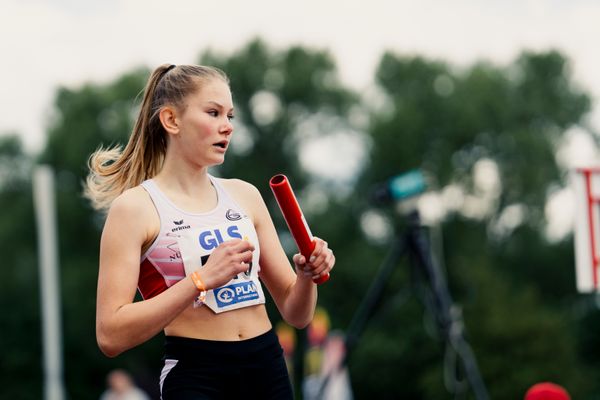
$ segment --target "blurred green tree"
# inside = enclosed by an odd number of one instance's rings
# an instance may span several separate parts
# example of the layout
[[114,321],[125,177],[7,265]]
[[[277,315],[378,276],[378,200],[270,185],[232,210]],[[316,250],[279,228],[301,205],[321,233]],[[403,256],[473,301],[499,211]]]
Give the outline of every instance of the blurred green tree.
[[[373,141],[368,165],[358,183],[359,192],[366,192],[373,182],[380,182],[413,168],[420,168],[429,179],[431,191],[437,193],[445,213],[442,220],[443,241],[435,247],[445,249],[445,254],[437,254],[447,269],[448,282],[457,304],[462,304],[467,335],[472,345],[491,398],[521,398],[531,384],[544,380],[553,380],[565,385],[575,397],[582,397],[591,390],[592,377],[578,359],[575,335],[578,320],[571,311],[575,303],[572,243],[551,243],[544,238],[545,218],[543,211],[550,188],[566,184],[565,171],[561,171],[555,160],[556,144],[565,130],[579,123],[590,108],[590,99],[572,80],[567,60],[556,51],[540,54],[525,52],[513,64],[503,68],[483,62],[460,71],[442,62],[387,53],[382,57],[376,75],[377,91],[370,103],[373,110],[369,132]],[[351,369],[357,397],[374,396],[380,398],[441,398],[448,396],[442,369],[444,349],[435,329],[418,328],[420,321],[402,319],[396,330],[388,329],[391,324],[372,327],[363,340],[378,340],[388,348],[374,363],[366,349],[359,349]],[[403,215],[388,209],[389,225],[402,225]],[[408,315],[414,312],[414,304],[405,301],[395,312]],[[358,254],[349,250],[337,259],[342,266]],[[506,223],[505,212],[519,215],[513,224]],[[459,206],[453,204],[445,194],[460,195]],[[423,337],[429,331],[436,340],[424,342]],[[390,384],[377,386],[375,382],[386,378]],[[403,385],[391,384],[400,375]]]
[[[449,286],[464,315],[466,331],[492,398],[521,398],[528,386],[540,380],[554,380],[568,387],[575,398],[585,398],[598,391],[600,356],[585,350],[595,348],[590,330],[599,324],[598,309],[574,295],[573,256],[569,238],[555,244],[544,239],[545,218],[543,211],[550,187],[565,185],[565,177],[554,158],[556,144],[565,130],[578,123],[589,109],[591,100],[573,84],[567,60],[559,52],[525,53],[505,68],[483,62],[461,70],[438,61],[387,53],[381,57],[373,89],[357,95],[339,81],[334,60],[328,52],[298,46],[275,51],[260,40],[253,40],[232,55],[206,51],[198,61],[222,67],[230,76],[236,110],[236,134],[225,164],[213,171],[220,176],[241,178],[258,186],[269,206],[288,252],[294,249],[266,182],[279,171],[290,177],[314,234],[326,238],[338,257],[333,279],[321,288],[319,303],[329,310],[333,327],[346,330],[385,253],[393,231],[403,233],[405,219],[391,206],[377,207],[368,200],[374,184],[413,168],[421,168],[430,180],[432,193],[460,195],[432,229],[437,257],[445,267]],[[106,359],[96,347],[94,327],[98,245],[103,220],[80,195],[88,156],[99,146],[126,142],[138,105],[136,99],[150,71],[142,67],[108,83],[58,89],[44,150],[36,160],[24,153],[20,142],[11,135],[0,140],[0,205],[11,211],[0,220],[4,254],[18,254],[1,285],[0,305],[5,315],[0,324],[7,352],[0,365],[6,379],[2,392],[9,398],[38,399],[42,393],[39,326],[39,297],[32,287],[37,268],[30,174],[33,161],[47,163],[56,168],[64,329],[65,375],[70,398],[97,398],[103,388],[106,372],[118,366],[131,370],[146,390],[154,393],[160,365],[161,337],[113,359]],[[348,360],[356,398],[450,398],[443,374],[444,347],[424,304],[428,286],[418,279],[407,259],[401,261],[386,285],[382,301]],[[341,132],[335,139],[360,137],[368,160],[352,178],[341,183],[329,174],[307,173],[307,144]],[[327,171],[348,156],[337,146],[328,160],[311,159]],[[505,224],[505,215],[517,211],[517,223]],[[268,310],[276,323],[278,317],[271,303]],[[378,237],[372,233],[375,227],[384,228]]]

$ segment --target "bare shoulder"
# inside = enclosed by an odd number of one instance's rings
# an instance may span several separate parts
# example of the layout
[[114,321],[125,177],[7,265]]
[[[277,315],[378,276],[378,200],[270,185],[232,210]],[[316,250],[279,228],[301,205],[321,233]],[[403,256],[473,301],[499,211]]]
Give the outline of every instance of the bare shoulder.
[[244,181],[240,179],[230,179],[218,178],[219,182],[223,185],[228,192],[242,195],[251,196],[260,196],[260,193],[256,187],[252,184],[248,182]]
[[127,190],[113,200],[106,219],[103,235],[109,238],[117,238],[118,241],[131,240],[143,250],[147,248],[157,235],[160,229],[160,219],[150,196],[143,187],[138,186]]
[[138,186],[127,190],[113,200],[107,216],[107,221],[115,222],[122,226],[127,226],[130,230],[137,229],[146,232],[155,230],[154,228],[160,224],[156,210],[152,201],[149,195],[143,187]]
[[219,181],[228,193],[248,212],[254,217],[260,214],[263,206],[264,208],[264,202],[259,190],[251,183],[238,179],[225,179],[219,178]]
[[143,187],[139,186],[126,190],[113,201],[110,208],[109,213],[123,214],[138,218],[153,210],[153,204],[149,195]]

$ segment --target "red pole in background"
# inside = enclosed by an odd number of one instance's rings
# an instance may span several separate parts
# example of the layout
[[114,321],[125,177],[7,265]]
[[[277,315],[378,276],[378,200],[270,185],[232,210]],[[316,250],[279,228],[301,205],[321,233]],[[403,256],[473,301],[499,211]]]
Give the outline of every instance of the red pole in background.
[[588,218],[589,224],[592,265],[592,273],[593,287],[596,291],[598,288],[598,274],[597,269],[600,262],[596,249],[597,238],[596,237],[596,231],[594,222],[593,209],[594,205],[598,203],[598,199],[593,196],[592,189],[592,170],[588,169],[581,170],[584,175],[587,193],[588,209]]
[[[290,231],[296,243],[301,254],[308,260],[315,247],[312,234],[310,230],[289,182],[286,176],[281,173],[272,177],[269,182],[271,188]],[[328,273],[312,281],[320,285],[330,279]]]

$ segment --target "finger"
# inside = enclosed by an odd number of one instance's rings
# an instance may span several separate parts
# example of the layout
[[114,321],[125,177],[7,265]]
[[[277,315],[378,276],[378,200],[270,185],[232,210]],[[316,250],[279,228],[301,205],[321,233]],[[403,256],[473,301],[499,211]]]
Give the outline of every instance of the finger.
[[249,250],[242,252],[237,254],[235,259],[240,262],[243,263],[248,263],[252,261],[253,256],[253,252]]
[[243,253],[242,253],[244,261],[247,263],[248,263],[252,262],[253,256],[253,252],[252,250],[248,250]]
[[335,257],[332,253],[331,255],[325,263],[327,267],[326,267],[325,271],[322,272],[325,274],[329,274],[333,268],[335,264]]
[[300,267],[304,267],[304,266],[306,263],[306,259],[303,255],[299,254],[295,254],[293,257],[293,260],[294,264]]
[[323,252],[316,257],[310,264],[312,265],[314,269],[318,269],[324,264],[325,264],[327,257],[330,252],[328,250],[327,252]]
[[332,252],[328,252],[328,253],[324,258],[322,263],[317,263],[313,264],[314,267],[312,272],[316,275],[327,273],[332,269],[335,262],[335,257]]
[[321,264],[325,263],[328,258],[332,253],[331,249],[328,248],[326,242],[324,242],[324,246],[321,251],[319,255],[315,257],[315,259],[310,263],[316,268],[318,268]]
[[319,238],[315,237],[315,244],[316,242],[315,248],[312,253],[309,260],[310,263],[314,263],[321,254],[328,248],[328,243],[323,240]]
[[238,268],[236,268],[236,271],[238,274],[244,272],[248,271],[250,267],[249,263],[241,262]]
[[241,253],[242,253],[246,251],[254,251],[255,249],[254,245],[250,242],[246,240],[237,239],[233,239],[236,241],[233,243],[231,243],[231,248],[234,252]]
[[236,245],[242,242],[242,239],[236,238],[232,238],[234,239],[229,239],[224,241],[221,243],[220,243],[219,247],[231,247]]
[[301,273],[303,275],[307,277],[311,277],[312,275],[311,269],[307,263],[306,265],[306,259],[303,255],[299,254],[295,254],[293,257],[293,261],[295,265],[297,273]]
[[230,239],[219,244],[217,248],[214,251],[219,250],[225,253],[226,254],[234,254],[240,251],[236,248],[238,247],[241,241],[240,239]]
[[315,280],[316,280],[323,276],[326,276],[330,274],[333,267],[333,264],[328,264],[326,268],[322,271],[312,277],[314,281]]
[[328,272],[329,270],[327,266],[325,265],[323,265],[323,266],[317,269],[312,270],[311,274],[313,277],[317,277]]

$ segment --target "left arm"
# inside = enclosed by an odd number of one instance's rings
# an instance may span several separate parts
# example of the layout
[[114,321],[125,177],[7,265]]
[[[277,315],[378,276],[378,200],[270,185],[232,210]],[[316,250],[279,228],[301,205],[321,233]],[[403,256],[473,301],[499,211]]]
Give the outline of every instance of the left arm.
[[295,268],[291,268],[290,263],[281,245],[275,228],[265,203],[260,193],[254,186],[240,181],[236,181],[237,191],[242,188],[243,203],[252,215],[260,246],[260,262],[261,269],[260,276],[274,300],[284,320],[296,328],[304,328],[312,321],[317,299],[317,286],[312,280],[329,272],[335,263],[335,257],[325,241],[315,237],[316,246],[309,260],[305,260],[304,256],[297,254],[293,257]]

